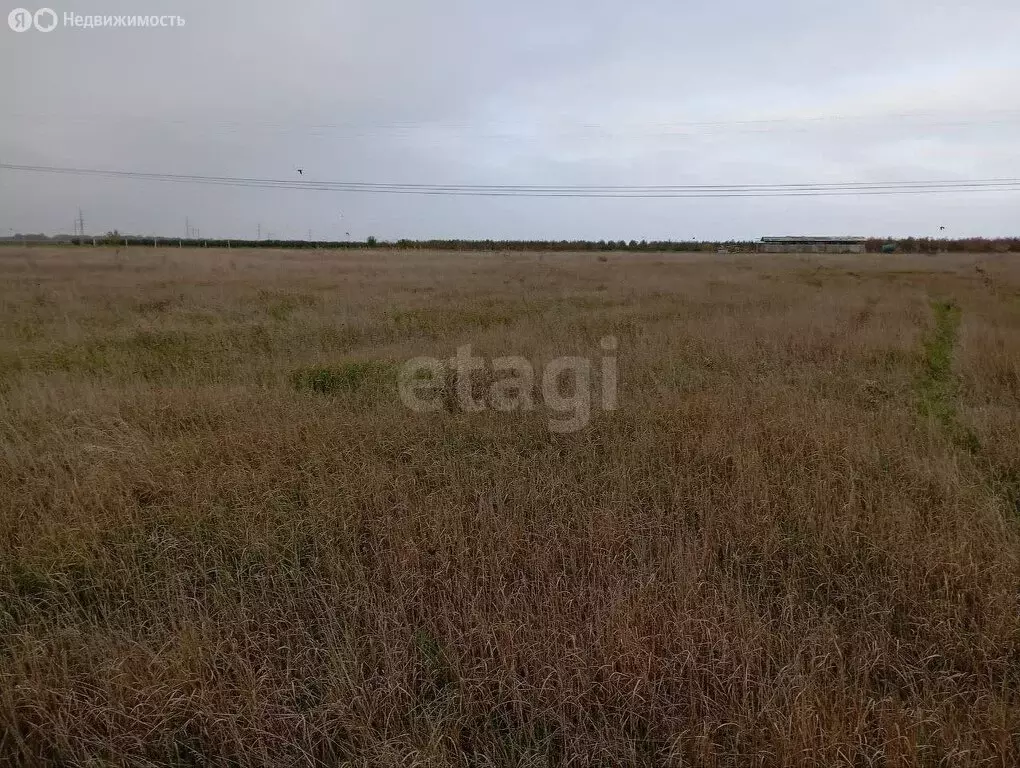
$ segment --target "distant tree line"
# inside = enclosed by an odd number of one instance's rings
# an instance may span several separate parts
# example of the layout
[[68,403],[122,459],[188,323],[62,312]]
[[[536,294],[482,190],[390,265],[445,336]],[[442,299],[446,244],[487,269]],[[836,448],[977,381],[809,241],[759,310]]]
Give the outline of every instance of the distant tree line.
[[756,243],[749,241],[696,241],[600,240],[562,240],[556,241],[534,240],[411,240],[403,239],[392,243],[385,243],[386,247],[414,249],[505,251],[586,251],[597,252],[620,251],[653,252],[690,252],[705,251],[714,252],[722,249],[735,252],[754,252]]
[[903,239],[887,239],[869,238],[866,243],[866,250],[873,253],[881,251],[883,245],[890,243],[895,244],[897,252],[908,253],[921,253],[932,254],[942,252],[979,252],[983,253],[1000,252],[1020,252],[1020,238],[1000,238],[996,239],[976,238],[954,239],[915,238],[911,237]]
[[[103,235],[82,237],[69,235],[18,234],[0,238],[0,242],[87,245],[149,246],[203,248],[348,249],[381,248],[478,251],[667,252],[707,252],[754,253],[757,248],[757,241],[719,241],[605,240],[476,240],[446,239],[381,241],[374,237],[361,241],[340,241],[215,239],[211,238],[173,238],[154,236],[124,235],[114,231]],[[881,253],[884,246],[895,245],[896,252],[931,254],[942,252],[1020,252],[1020,238],[987,239],[983,238],[949,239],[919,238],[873,238],[866,239],[866,250],[871,253]]]

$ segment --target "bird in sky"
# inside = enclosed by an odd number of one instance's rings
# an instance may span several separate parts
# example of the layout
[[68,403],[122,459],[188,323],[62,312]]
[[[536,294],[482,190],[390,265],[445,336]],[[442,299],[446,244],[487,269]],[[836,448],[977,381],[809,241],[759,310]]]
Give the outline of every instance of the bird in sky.
[[298,175],[303,175],[303,169],[299,168],[298,167],[297,172],[300,174]]

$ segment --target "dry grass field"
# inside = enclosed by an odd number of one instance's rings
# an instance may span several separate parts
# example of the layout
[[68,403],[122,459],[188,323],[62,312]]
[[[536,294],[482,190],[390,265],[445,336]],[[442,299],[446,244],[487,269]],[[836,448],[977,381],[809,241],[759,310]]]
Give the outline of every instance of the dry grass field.
[[[1016,256],[771,256],[493,253],[47,249],[0,248],[0,762],[22,765],[156,766],[1012,766],[1020,764],[1020,262]],[[479,356],[521,355],[537,363],[568,354],[600,358],[599,339],[618,338],[619,408],[594,411],[588,428],[567,435],[550,432],[546,412],[410,412],[395,395],[395,366],[416,355],[450,356],[468,342]]]

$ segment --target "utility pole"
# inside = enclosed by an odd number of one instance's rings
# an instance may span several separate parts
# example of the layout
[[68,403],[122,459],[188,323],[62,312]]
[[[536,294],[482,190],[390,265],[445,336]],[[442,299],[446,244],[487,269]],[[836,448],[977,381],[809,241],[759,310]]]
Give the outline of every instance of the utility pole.
[[[76,233],[79,237],[83,239],[85,234],[85,225],[82,211],[80,207],[78,209],[78,216],[76,224]],[[81,244],[81,239],[78,243]]]
[[186,217],[186,239],[190,239],[191,237],[191,231],[189,219],[190,218]]
[[261,223],[260,221],[257,225],[257,240],[261,240]]

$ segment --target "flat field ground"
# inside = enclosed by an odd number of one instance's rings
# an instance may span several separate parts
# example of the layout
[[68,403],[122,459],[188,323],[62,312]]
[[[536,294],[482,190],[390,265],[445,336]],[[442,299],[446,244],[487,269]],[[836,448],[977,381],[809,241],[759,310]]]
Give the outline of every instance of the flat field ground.
[[[0,248],[0,762],[28,765],[675,766],[1016,766],[1020,756],[1020,260],[1017,254],[934,256],[770,256],[635,254],[97,249]],[[464,343],[480,358],[586,356],[601,371],[607,334],[618,339],[618,409],[606,412],[595,397],[590,425],[569,435],[550,431],[548,409],[413,412],[396,397],[395,366],[414,356],[450,357]]]

